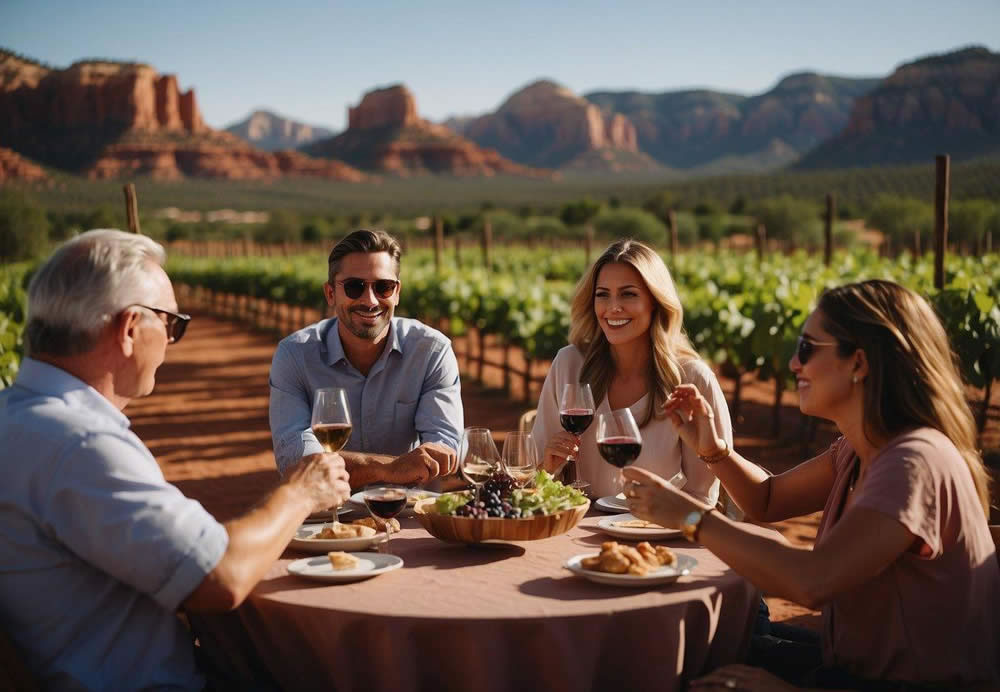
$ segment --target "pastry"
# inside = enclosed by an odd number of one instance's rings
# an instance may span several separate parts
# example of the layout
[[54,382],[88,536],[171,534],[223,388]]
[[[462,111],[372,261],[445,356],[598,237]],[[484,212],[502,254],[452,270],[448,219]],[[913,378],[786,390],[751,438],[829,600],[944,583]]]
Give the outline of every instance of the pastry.
[[600,554],[582,559],[580,565],[586,569],[616,574],[629,574],[637,576],[645,576],[651,571],[663,566],[673,565],[676,561],[674,553],[664,546],[653,546],[647,542],[641,542],[635,547],[620,544],[614,541],[609,541],[602,544]]
[[321,531],[310,537],[314,539],[346,539],[363,537],[375,532],[369,527],[352,524],[343,524],[335,521],[332,525],[323,527]]
[[359,561],[357,557],[348,553],[341,551],[328,552],[328,557],[332,567],[336,570],[352,569],[358,567]]
[[400,525],[397,519],[393,518],[387,521],[381,520],[377,520],[372,517],[365,517],[354,521],[353,524],[368,527],[380,532],[388,530],[389,533],[400,531]]

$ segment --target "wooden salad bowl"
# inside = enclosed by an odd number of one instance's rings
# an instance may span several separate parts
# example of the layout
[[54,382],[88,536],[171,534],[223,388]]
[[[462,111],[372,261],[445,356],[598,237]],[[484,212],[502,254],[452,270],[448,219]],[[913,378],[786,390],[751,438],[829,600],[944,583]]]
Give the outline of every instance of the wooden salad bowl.
[[539,540],[562,534],[576,526],[586,513],[590,506],[590,502],[550,515],[538,515],[521,519],[511,519],[491,518],[483,519],[437,514],[434,497],[417,501],[414,507],[415,516],[430,534],[442,540],[465,543],[477,543],[490,540],[505,541],[518,541]]

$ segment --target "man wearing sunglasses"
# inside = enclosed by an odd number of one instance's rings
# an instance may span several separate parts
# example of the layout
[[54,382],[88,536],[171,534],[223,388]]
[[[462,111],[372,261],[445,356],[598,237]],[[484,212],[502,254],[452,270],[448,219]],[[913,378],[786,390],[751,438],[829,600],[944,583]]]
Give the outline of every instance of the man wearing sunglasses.
[[310,429],[313,395],[318,388],[339,387],[346,390],[353,428],[343,452],[353,489],[377,482],[421,485],[457,470],[457,446],[464,426],[458,365],[449,340],[443,334],[413,319],[393,317],[401,289],[399,274],[401,249],[397,241],[385,231],[357,230],[336,244],[329,256],[328,280],[324,285],[325,297],[336,316],[306,327],[281,341],[273,358],[270,374],[270,423],[277,466],[283,475],[301,456],[323,449]]
[[281,553],[309,513],[344,501],[350,494],[343,458],[330,454],[310,456],[286,475],[286,480],[249,513],[222,525],[165,479],[154,457],[134,433],[122,411],[131,399],[149,394],[169,345],[181,339],[190,318],[178,311],[171,283],[163,269],[164,248],[142,235],[95,229],[66,242],[38,269],[29,286],[24,358],[14,384],[0,393],[0,598],[0,628],[14,640],[43,689],[204,689],[206,680],[196,664],[193,640],[174,613],[182,606],[191,613],[236,608]]

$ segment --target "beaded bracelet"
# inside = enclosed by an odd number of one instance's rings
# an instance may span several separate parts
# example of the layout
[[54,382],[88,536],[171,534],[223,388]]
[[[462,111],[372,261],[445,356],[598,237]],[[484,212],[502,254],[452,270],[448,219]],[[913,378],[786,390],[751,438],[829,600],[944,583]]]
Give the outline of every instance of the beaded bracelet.
[[732,450],[726,440],[723,440],[724,446],[722,451],[711,455],[707,455],[697,454],[700,460],[707,465],[713,465],[731,457]]

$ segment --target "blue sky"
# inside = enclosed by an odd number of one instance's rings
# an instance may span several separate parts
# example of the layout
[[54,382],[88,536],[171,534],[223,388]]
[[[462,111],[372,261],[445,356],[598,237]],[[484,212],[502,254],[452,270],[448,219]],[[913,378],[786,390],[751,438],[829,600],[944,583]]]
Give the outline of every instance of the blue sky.
[[346,121],[346,109],[373,87],[402,82],[414,92],[421,115],[436,121],[453,114],[476,114],[495,109],[511,92],[540,77],[555,79],[578,93],[599,89],[659,91],[696,86],[746,93],[763,92],[788,73],[804,70],[851,76],[883,76],[903,61],[976,43],[1000,52],[1000,0],[884,0],[842,0],[835,4],[796,0],[716,1],[624,0],[613,4],[590,1],[479,3],[473,0],[331,2],[211,0],[155,3],[109,1],[0,0],[0,45],[60,68],[86,56],[139,60],[178,77],[182,89],[194,88],[206,122],[218,128],[240,119],[257,107],[267,107],[303,121],[340,129]]

